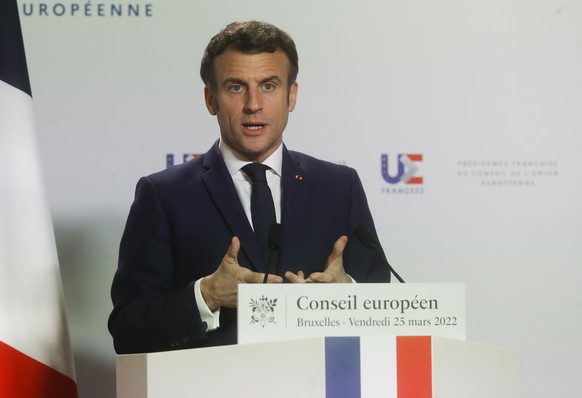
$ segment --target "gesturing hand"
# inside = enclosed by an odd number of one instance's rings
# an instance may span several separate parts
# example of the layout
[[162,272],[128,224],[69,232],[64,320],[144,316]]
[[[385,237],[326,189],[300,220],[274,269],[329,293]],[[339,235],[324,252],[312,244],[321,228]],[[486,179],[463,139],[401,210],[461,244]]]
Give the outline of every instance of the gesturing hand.
[[[222,261],[216,271],[212,274],[202,279],[200,286],[201,293],[204,300],[212,312],[220,307],[236,308],[237,304],[237,285],[240,283],[262,283],[264,277],[264,273],[257,273],[239,265],[237,258],[240,247],[240,242],[237,237],[233,237],[230,245]],[[280,276],[268,274],[267,283],[281,283],[282,279]]]
[[324,283],[351,283],[352,279],[346,274],[343,264],[343,252],[347,244],[348,238],[345,236],[341,236],[334,244],[332,251],[328,258],[325,268],[323,272],[314,272],[305,279],[303,271],[300,271],[296,274],[289,271],[284,275],[290,282],[297,283],[307,283],[311,282]]

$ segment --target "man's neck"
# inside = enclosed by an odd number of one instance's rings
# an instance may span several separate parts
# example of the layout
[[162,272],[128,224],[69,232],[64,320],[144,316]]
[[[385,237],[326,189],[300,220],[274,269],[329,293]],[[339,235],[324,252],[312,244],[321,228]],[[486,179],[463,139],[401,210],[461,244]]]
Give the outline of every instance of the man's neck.
[[[230,174],[233,175],[241,169],[245,165],[251,162],[228,145],[224,140],[220,139],[219,148]],[[280,144],[276,150],[261,163],[268,166],[280,176],[281,176],[282,172],[283,144]]]

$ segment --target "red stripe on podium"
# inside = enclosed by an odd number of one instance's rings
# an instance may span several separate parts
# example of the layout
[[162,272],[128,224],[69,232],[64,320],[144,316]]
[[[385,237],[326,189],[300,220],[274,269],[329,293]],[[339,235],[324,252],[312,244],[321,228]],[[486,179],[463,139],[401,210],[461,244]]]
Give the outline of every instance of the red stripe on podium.
[[397,336],[397,374],[398,398],[432,398],[432,354],[431,337],[427,336]]
[[76,383],[72,379],[32,358],[4,343],[0,341],[0,397],[39,398],[75,398],[78,396]]

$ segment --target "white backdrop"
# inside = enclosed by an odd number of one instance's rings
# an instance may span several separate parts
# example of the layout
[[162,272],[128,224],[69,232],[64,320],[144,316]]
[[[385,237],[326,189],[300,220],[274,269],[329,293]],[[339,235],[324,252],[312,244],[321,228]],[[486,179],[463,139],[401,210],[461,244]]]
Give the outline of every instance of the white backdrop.
[[[468,294],[468,340],[516,348],[523,352],[525,397],[578,397],[582,388],[582,315],[579,284],[582,280],[582,190],[579,172],[582,168],[582,2],[571,0],[357,0],[312,1],[102,0],[92,3],[67,0],[24,0],[20,2],[46,184],[55,226],[81,397],[114,396],[114,350],[105,324],[111,308],[108,289],[116,266],[118,245],[138,177],[165,168],[168,153],[181,162],[182,154],[204,152],[218,136],[216,121],[206,112],[198,73],[200,57],[209,38],[233,19],[262,19],[278,25],[294,37],[300,54],[299,101],[285,135],[288,147],[355,167],[361,175],[388,260],[408,282],[466,282]],[[395,175],[397,154],[422,154],[415,176],[423,178],[423,185],[390,184],[382,178],[381,155],[388,154],[390,175]]]

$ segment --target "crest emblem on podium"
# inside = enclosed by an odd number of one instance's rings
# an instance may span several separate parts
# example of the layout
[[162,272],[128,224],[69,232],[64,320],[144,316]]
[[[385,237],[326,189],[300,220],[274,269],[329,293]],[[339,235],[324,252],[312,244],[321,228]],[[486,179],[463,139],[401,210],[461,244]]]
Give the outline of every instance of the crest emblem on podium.
[[271,323],[276,323],[275,318],[275,307],[278,299],[269,299],[263,295],[262,297],[257,300],[253,299],[250,300],[250,307],[252,308],[251,319],[251,324],[260,324],[264,328],[266,324]]

